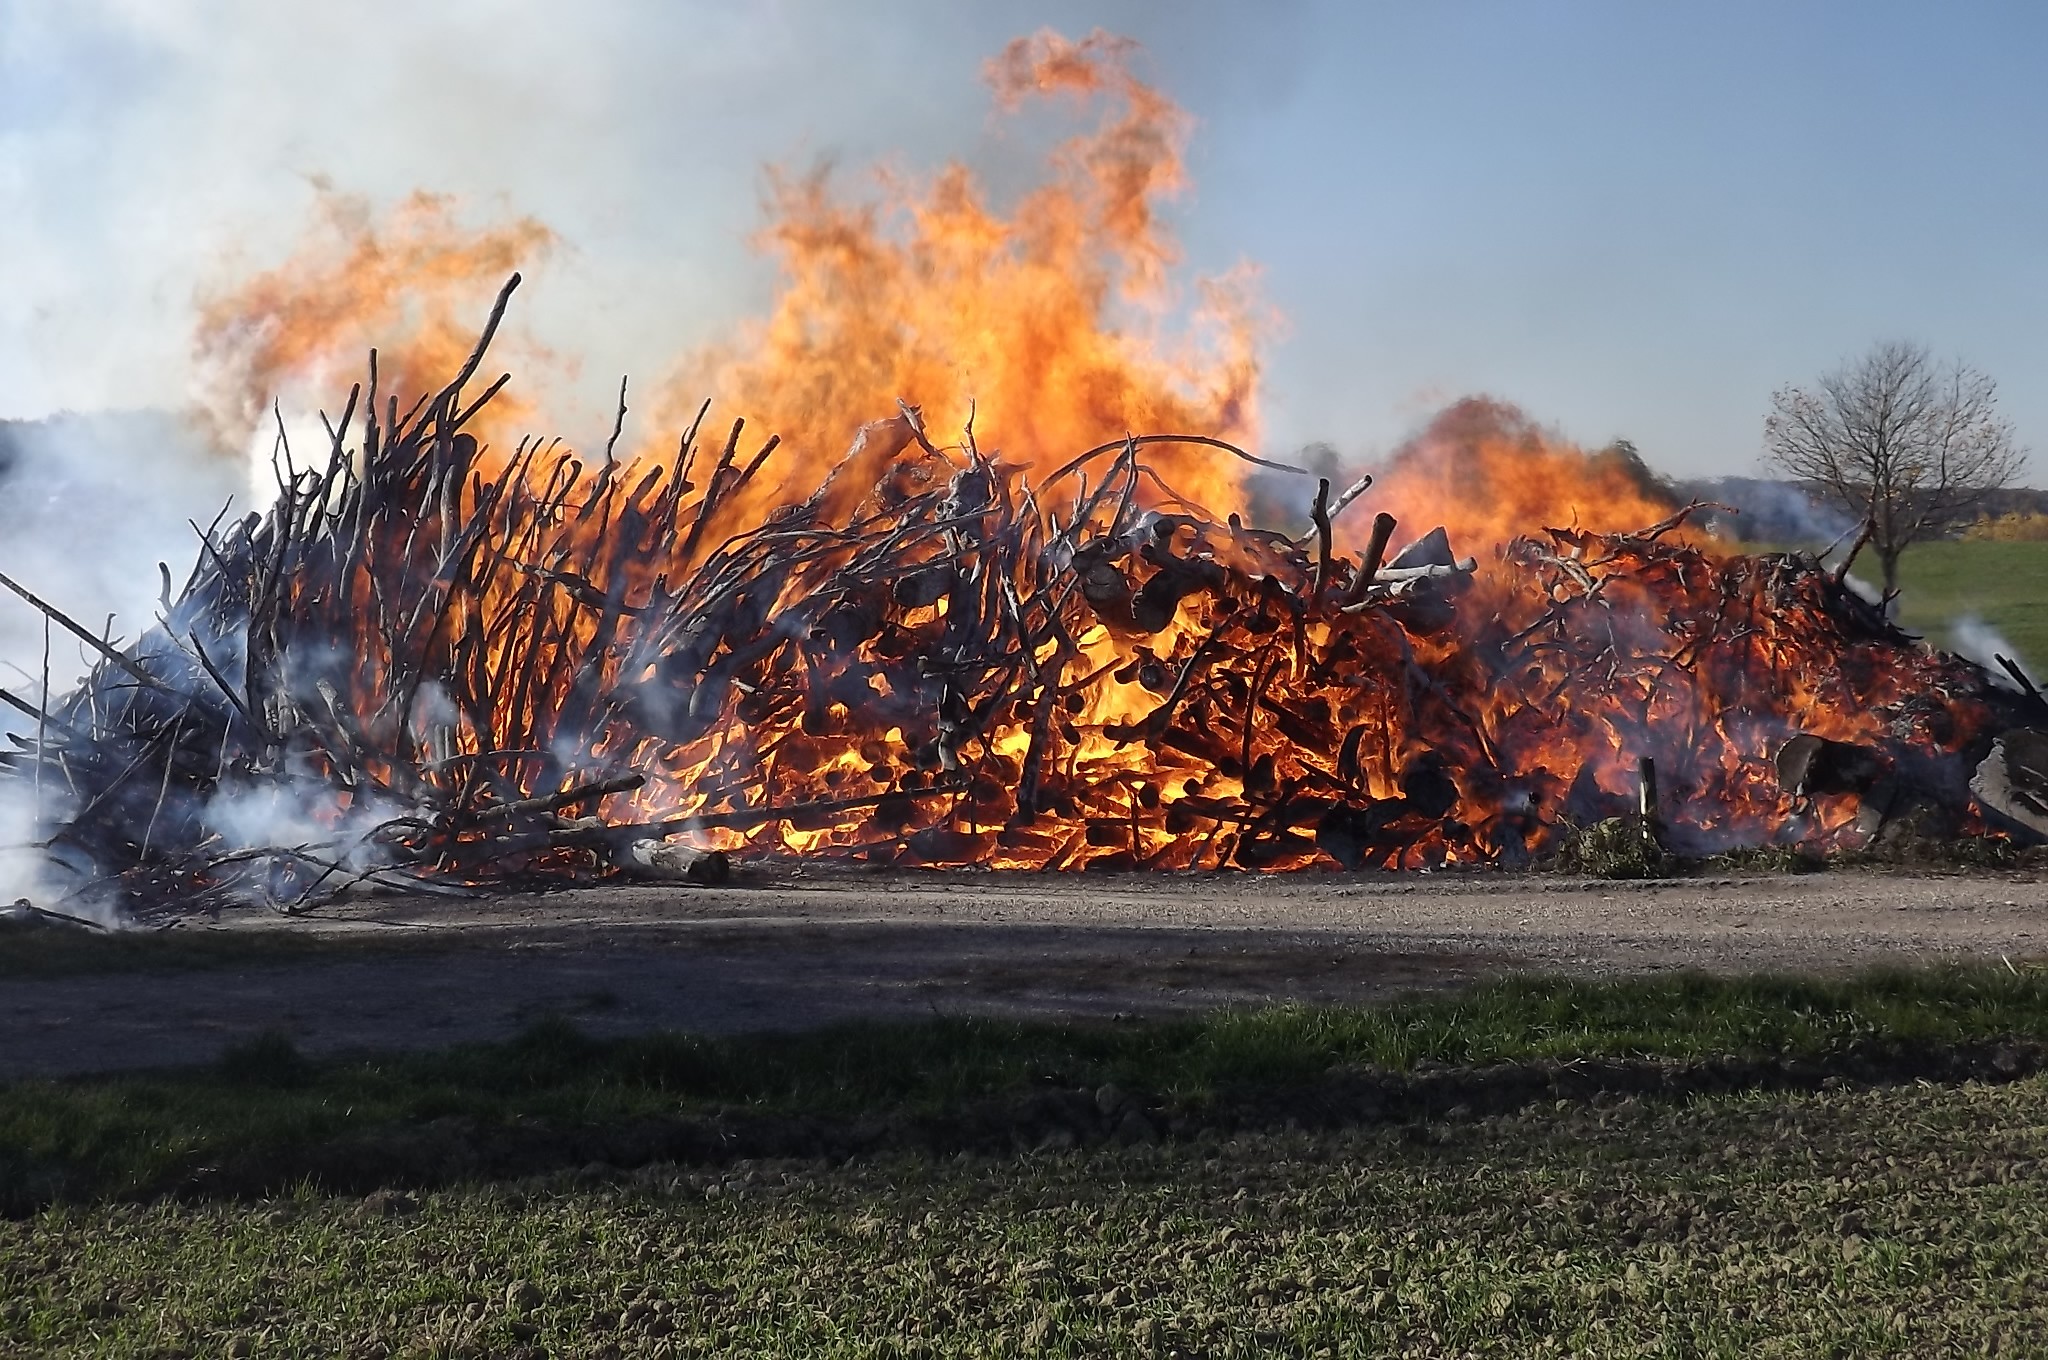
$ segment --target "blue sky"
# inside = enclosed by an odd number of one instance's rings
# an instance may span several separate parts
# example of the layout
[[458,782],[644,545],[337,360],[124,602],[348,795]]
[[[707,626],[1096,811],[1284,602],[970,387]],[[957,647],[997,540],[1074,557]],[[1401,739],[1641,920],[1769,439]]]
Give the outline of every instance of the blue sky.
[[[590,412],[608,411],[616,372],[648,373],[762,305],[770,276],[743,246],[758,217],[761,163],[967,160],[1014,184],[1030,151],[991,125],[977,67],[1009,37],[1046,25],[1077,33],[1099,24],[1143,42],[1145,70],[1195,115],[1194,191],[1173,207],[1193,271],[1255,261],[1287,328],[1269,349],[1268,440],[1278,450],[1317,438],[1369,459],[1460,394],[1499,395],[1588,444],[1628,436],[1660,467],[1691,474],[1751,470],[1772,386],[1807,380],[1882,337],[1914,338],[1993,373],[2023,442],[2048,449],[2048,84],[2048,9],[2036,4],[1217,4],[661,3],[262,3],[258,0],[0,0],[0,315],[0,416],[182,400],[193,291],[227,271],[274,262],[306,221],[314,176],[387,202],[417,186],[458,192],[485,218],[507,209],[541,216],[569,243],[529,290],[534,332],[585,359]],[[2048,455],[2036,454],[2029,478],[2048,482]]]

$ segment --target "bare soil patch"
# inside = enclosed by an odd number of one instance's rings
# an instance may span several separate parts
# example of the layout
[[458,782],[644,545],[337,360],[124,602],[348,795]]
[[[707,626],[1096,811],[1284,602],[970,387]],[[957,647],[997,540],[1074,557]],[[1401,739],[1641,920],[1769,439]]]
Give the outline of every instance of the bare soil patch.
[[[971,1014],[1035,1019],[1149,1017],[1227,1006],[1365,1001],[1517,971],[1599,975],[1691,968],[1719,973],[1838,970],[1882,964],[2048,955],[2048,873],[1928,877],[1846,870],[1805,876],[1603,883],[1530,876],[1206,875],[1051,876],[945,872],[879,874],[769,866],[747,869],[724,888],[631,887],[490,900],[386,899],[340,904],[289,922],[255,912],[188,929],[246,934],[249,959],[0,979],[0,1079],[213,1061],[227,1046],[278,1031],[311,1055],[502,1039],[545,1015],[566,1015],[597,1035],[667,1029],[716,1034],[814,1027],[852,1020]],[[267,956],[261,945],[279,931],[320,938],[334,948]]]

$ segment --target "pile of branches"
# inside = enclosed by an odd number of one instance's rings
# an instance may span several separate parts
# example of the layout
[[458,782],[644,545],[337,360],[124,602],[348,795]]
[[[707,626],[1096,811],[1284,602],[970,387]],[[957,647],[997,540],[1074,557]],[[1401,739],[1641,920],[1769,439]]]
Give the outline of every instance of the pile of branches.
[[1789,797],[1772,782],[1771,750],[1818,714],[1968,809],[1967,770],[2014,717],[1979,668],[1922,650],[1810,561],[1789,557],[1724,560],[1675,540],[1692,506],[1636,536],[1554,531],[1510,544],[1487,573],[1436,530],[1390,556],[1395,522],[1381,514],[1362,553],[1335,553],[1333,522],[1369,486],[1319,487],[1302,533],[1263,531],[1182,497],[1147,452],[1167,443],[1261,461],[1201,436],[1135,436],[1101,445],[1035,481],[975,443],[935,447],[913,407],[871,425],[808,497],[763,507],[753,482],[778,442],[742,454],[742,422],[717,446],[685,433],[674,459],[635,464],[578,456],[536,439],[497,459],[468,430],[507,378],[467,395],[517,276],[455,381],[404,411],[370,379],[350,394],[319,468],[282,467],[271,511],[207,531],[192,575],[133,649],[120,650],[31,596],[100,657],[78,690],[46,707],[0,690],[36,724],[0,765],[36,787],[53,862],[75,877],[69,900],[143,917],[256,901],[295,911],[354,887],[450,892],[587,883],[630,873],[716,880],[730,851],[855,855],[886,862],[1064,867],[1415,867],[1465,860],[1520,864],[1545,851],[1561,827],[1610,814],[1645,758],[1665,767],[1669,834],[1702,844],[1781,835]]
[[[556,447],[523,441],[509,466],[487,474],[468,426],[510,378],[464,400],[519,278],[501,291],[477,347],[453,382],[404,410],[388,395],[380,415],[375,352],[367,388],[352,389],[321,469],[294,469],[286,448],[272,510],[205,531],[197,564],[175,599],[165,568],[160,623],[122,651],[8,577],[3,584],[87,645],[99,660],[76,691],[44,707],[0,688],[0,700],[34,720],[33,738],[13,733],[0,773],[30,787],[56,882],[75,881],[44,913],[72,918],[145,917],[259,901],[289,912],[361,886],[432,893],[541,881],[585,881],[620,873],[712,883],[726,876],[725,856],[664,843],[677,824],[608,823],[592,815],[607,799],[639,789],[646,777],[551,740],[593,702],[591,657],[606,644],[552,651],[556,632],[514,633],[523,610],[628,558],[646,537],[673,534],[684,477],[664,496],[624,490],[611,457],[594,480],[569,458],[537,489],[527,476]],[[588,554],[537,566],[549,527],[614,505],[624,507],[615,533],[592,537]],[[604,613],[603,636],[624,616],[612,605],[569,609],[561,627],[572,631],[585,613]],[[701,533],[720,487],[695,504]],[[526,716],[508,725],[489,719],[498,707]]]

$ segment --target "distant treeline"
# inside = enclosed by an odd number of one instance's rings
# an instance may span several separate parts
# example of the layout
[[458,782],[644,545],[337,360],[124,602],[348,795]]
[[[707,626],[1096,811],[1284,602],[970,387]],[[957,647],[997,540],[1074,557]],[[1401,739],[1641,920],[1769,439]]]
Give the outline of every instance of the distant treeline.
[[[1824,543],[1854,529],[1858,520],[1816,484],[1746,477],[1725,477],[1668,481],[1673,496],[1681,502],[1694,499],[1733,505],[1740,514],[1713,516],[1716,530],[1739,541],[1781,544]],[[1947,536],[1960,537],[1982,522],[2025,523],[2048,515],[2048,491],[2016,487],[1987,494],[1979,519],[1957,524]]]

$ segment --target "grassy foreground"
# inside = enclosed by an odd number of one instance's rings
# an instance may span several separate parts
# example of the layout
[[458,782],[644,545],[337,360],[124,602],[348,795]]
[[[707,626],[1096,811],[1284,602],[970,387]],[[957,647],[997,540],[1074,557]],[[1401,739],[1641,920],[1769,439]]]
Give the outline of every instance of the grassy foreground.
[[[597,1041],[555,1021],[509,1043],[333,1062],[306,1061],[281,1039],[234,1051],[217,1068],[23,1083],[0,1088],[0,1212],[21,1212],[47,1202],[142,1197],[164,1193],[270,1193],[308,1179],[357,1189],[385,1174],[399,1184],[514,1174],[595,1159],[633,1163],[674,1154],[657,1137],[639,1154],[602,1139],[606,1131],[673,1127],[679,1119],[820,1120],[839,1128],[864,1120],[944,1120],[975,1107],[1053,1089],[1087,1092],[1108,1085],[1148,1095],[1155,1115],[1258,1101],[1260,1093],[1312,1090],[1338,1073],[1554,1060],[1825,1056],[1892,1045],[1937,1045],[1996,1039],[2048,1040],[2048,966],[1879,972],[1841,979],[1719,978],[1688,974],[1604,982],[1523,978],[1383,1005],[1228,1012],[1172,1023],[1052,1026],[965,1020],[847,1027],[812,1033],[716,1039],[671,1035]],[[510,1148],[515,1153],[469,1157],[476,1147]]]
[[354,1201],[305,1192],[271,1201],[73,1207],[0,1224],[0,1352],[59,1356],[1159,1356],[2040,1354],[2048,1338],[2048,1085],[2037,1078],[1997,1087],[1903,1087],[1538,1110],[1484,1120],[1316,1135],[1282,1133],[1002,1159],[891,1160],[840,1167],[759,1163],[699,1175],[660,1166],[597,1185],[576,1177]]
[[[69,1356],[1158,1356],[2038,1354],[2048,1349],[2048,1078],[1865,1086],[1833,1076],[1813,1090],[1527,1100],[1495,1115],[1459,1106],[1400,1120],[1328,1128],[1188,1123],[1179,1137],[1042,1141],[1034,1151],[936,1156],[895,1146],[848,1161],[707,1158],[428,1178],[429,1189],[334,1190],[318,1150],[344,1145],[387,1157],[397,1186],[408,1135],[485,1141],[497,1131],[613,1129],[695,1113],[796,1114],[843,1123],[913,1112],[942,1121],[1004,1092],[1119,1084],[1186,1112],[1281,1088],[1332,1089],[1367,1067],[1425,1082],[1530,1059],[1573,1065],[1753,1054],[1799,1060],[1990,1040],[1998,1053],[2048,1039],[2048,968],[2013,966],[1870,974],[1835,980],[1664,978],[1599,983],[1525,979],[1382,1006],[1224,1014],[1190,1022],[1065,1028],[950,1022],[735,1040],[591,1040],[555,1023],[512,1043],[374,1060],[311,1063],[278,1042],[253,1046],[213,1069],[0,1087],[0,1189],[44,1181],[50,1206],[0,1219],[0,1354]],[[207,1192],[206,1175],[241,1165],[261,1172],[238,1193]]]

